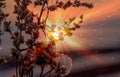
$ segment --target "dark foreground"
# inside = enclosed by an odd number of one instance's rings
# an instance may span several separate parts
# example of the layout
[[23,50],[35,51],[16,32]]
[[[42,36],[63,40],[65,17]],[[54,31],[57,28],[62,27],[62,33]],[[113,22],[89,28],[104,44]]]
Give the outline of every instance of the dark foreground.
[[[120,77],[120,49],[119,48],[115,49],[109,49],[93,50],[89,51],[93,53],[81,53],[79,52],[77,53],[78,52],[74,53],[75,52],[67,53],[67,54],[71,56],[73,60],[73,67],[71,73],[67,76],[65,77]],[[7,63],[9,64],[0,65],[0,77],[11,77],[15,74],[15,70],[14,63]],[[38,74],[40,73],[36,71],[38,70],[36,70],[35,75],[36,73],[36,76],[34,77],[37,77],[37,75]],[[81,52],[83,52],[82,50]]]

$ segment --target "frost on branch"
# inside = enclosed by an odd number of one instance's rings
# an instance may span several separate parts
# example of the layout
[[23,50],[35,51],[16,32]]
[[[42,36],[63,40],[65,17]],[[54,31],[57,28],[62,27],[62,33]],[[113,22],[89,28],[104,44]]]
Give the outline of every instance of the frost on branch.
[[68,75],[70,73],[72,66],[72,61],[70,57],[66,55],[62,54],[60,54],[57,59],[58,61],[58,66],[56,67],[54,72],[58,75],[62,77]]

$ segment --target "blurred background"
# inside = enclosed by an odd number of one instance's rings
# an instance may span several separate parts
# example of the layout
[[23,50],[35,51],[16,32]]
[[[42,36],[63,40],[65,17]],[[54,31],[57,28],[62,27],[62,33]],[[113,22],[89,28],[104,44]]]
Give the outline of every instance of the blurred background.
[[[88,2],[93,3],[94,7],[93,9],[81,8],[76,10],[72,8],[65,10],[67,11],[59,10],[50,15],[53,17],[52,20],[60,19],[57,21],[61,22],[66,20],[67,18],[75,16],[80,16],[82,13],[84,16],[84,21],[81,25],[81,28],[75,32],[73,36],[69,38],[67,36],[63,42],[58,42],[57,47],[71,57],[73,61],[73,65],[71,73],[67,76],[65,77],[120,77],[120,5],[120,0],[80,0],[83,2]],[[8,38],[11,36],[7,33],[3,33],[5,34],[1,37],[2,39],[1,47],[0,52],[0,57],[6,56],[8,59],[9,60],[10,60],[9,57],[10,48],[12,47],[12,41]],[[15,73],[15,71],[14,64],[10,63],[6,63],[8,64],[0,65],[0,77],[12,77]],[[15,19],[15,17],[13,15],[14,2],[10,0],[6,0],[7,4],[6,12],[10,13],[10,17],[8,19],[12,21],[16,20]],[[37,8],[35,9],[34,10],[33,5],[30,5],[28,8],[34,12],[36,13],[38,12]],[[52,3],[50,4],[54,3],[55,0],[54,0],[50,2]],[[53,22],[50,17],[49,20],[49,21]],[[14,25],[14,23],[11,24]]]

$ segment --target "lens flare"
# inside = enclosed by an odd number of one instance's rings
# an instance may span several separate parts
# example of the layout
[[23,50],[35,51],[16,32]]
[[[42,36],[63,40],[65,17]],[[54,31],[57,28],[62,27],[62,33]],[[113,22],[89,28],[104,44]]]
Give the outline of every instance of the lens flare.
[[53,33],[52,34],[52,35],[55,40],[59,40],[60,38],[59,37],[59,33],[55,32]]

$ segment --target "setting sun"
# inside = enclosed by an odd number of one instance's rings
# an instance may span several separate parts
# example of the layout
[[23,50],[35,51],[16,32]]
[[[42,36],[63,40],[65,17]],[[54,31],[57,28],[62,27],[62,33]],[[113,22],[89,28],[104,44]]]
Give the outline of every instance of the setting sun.
[[52,32],[51,35],[52,35],[54,40],[59,40],[59,33],[55,32]]

